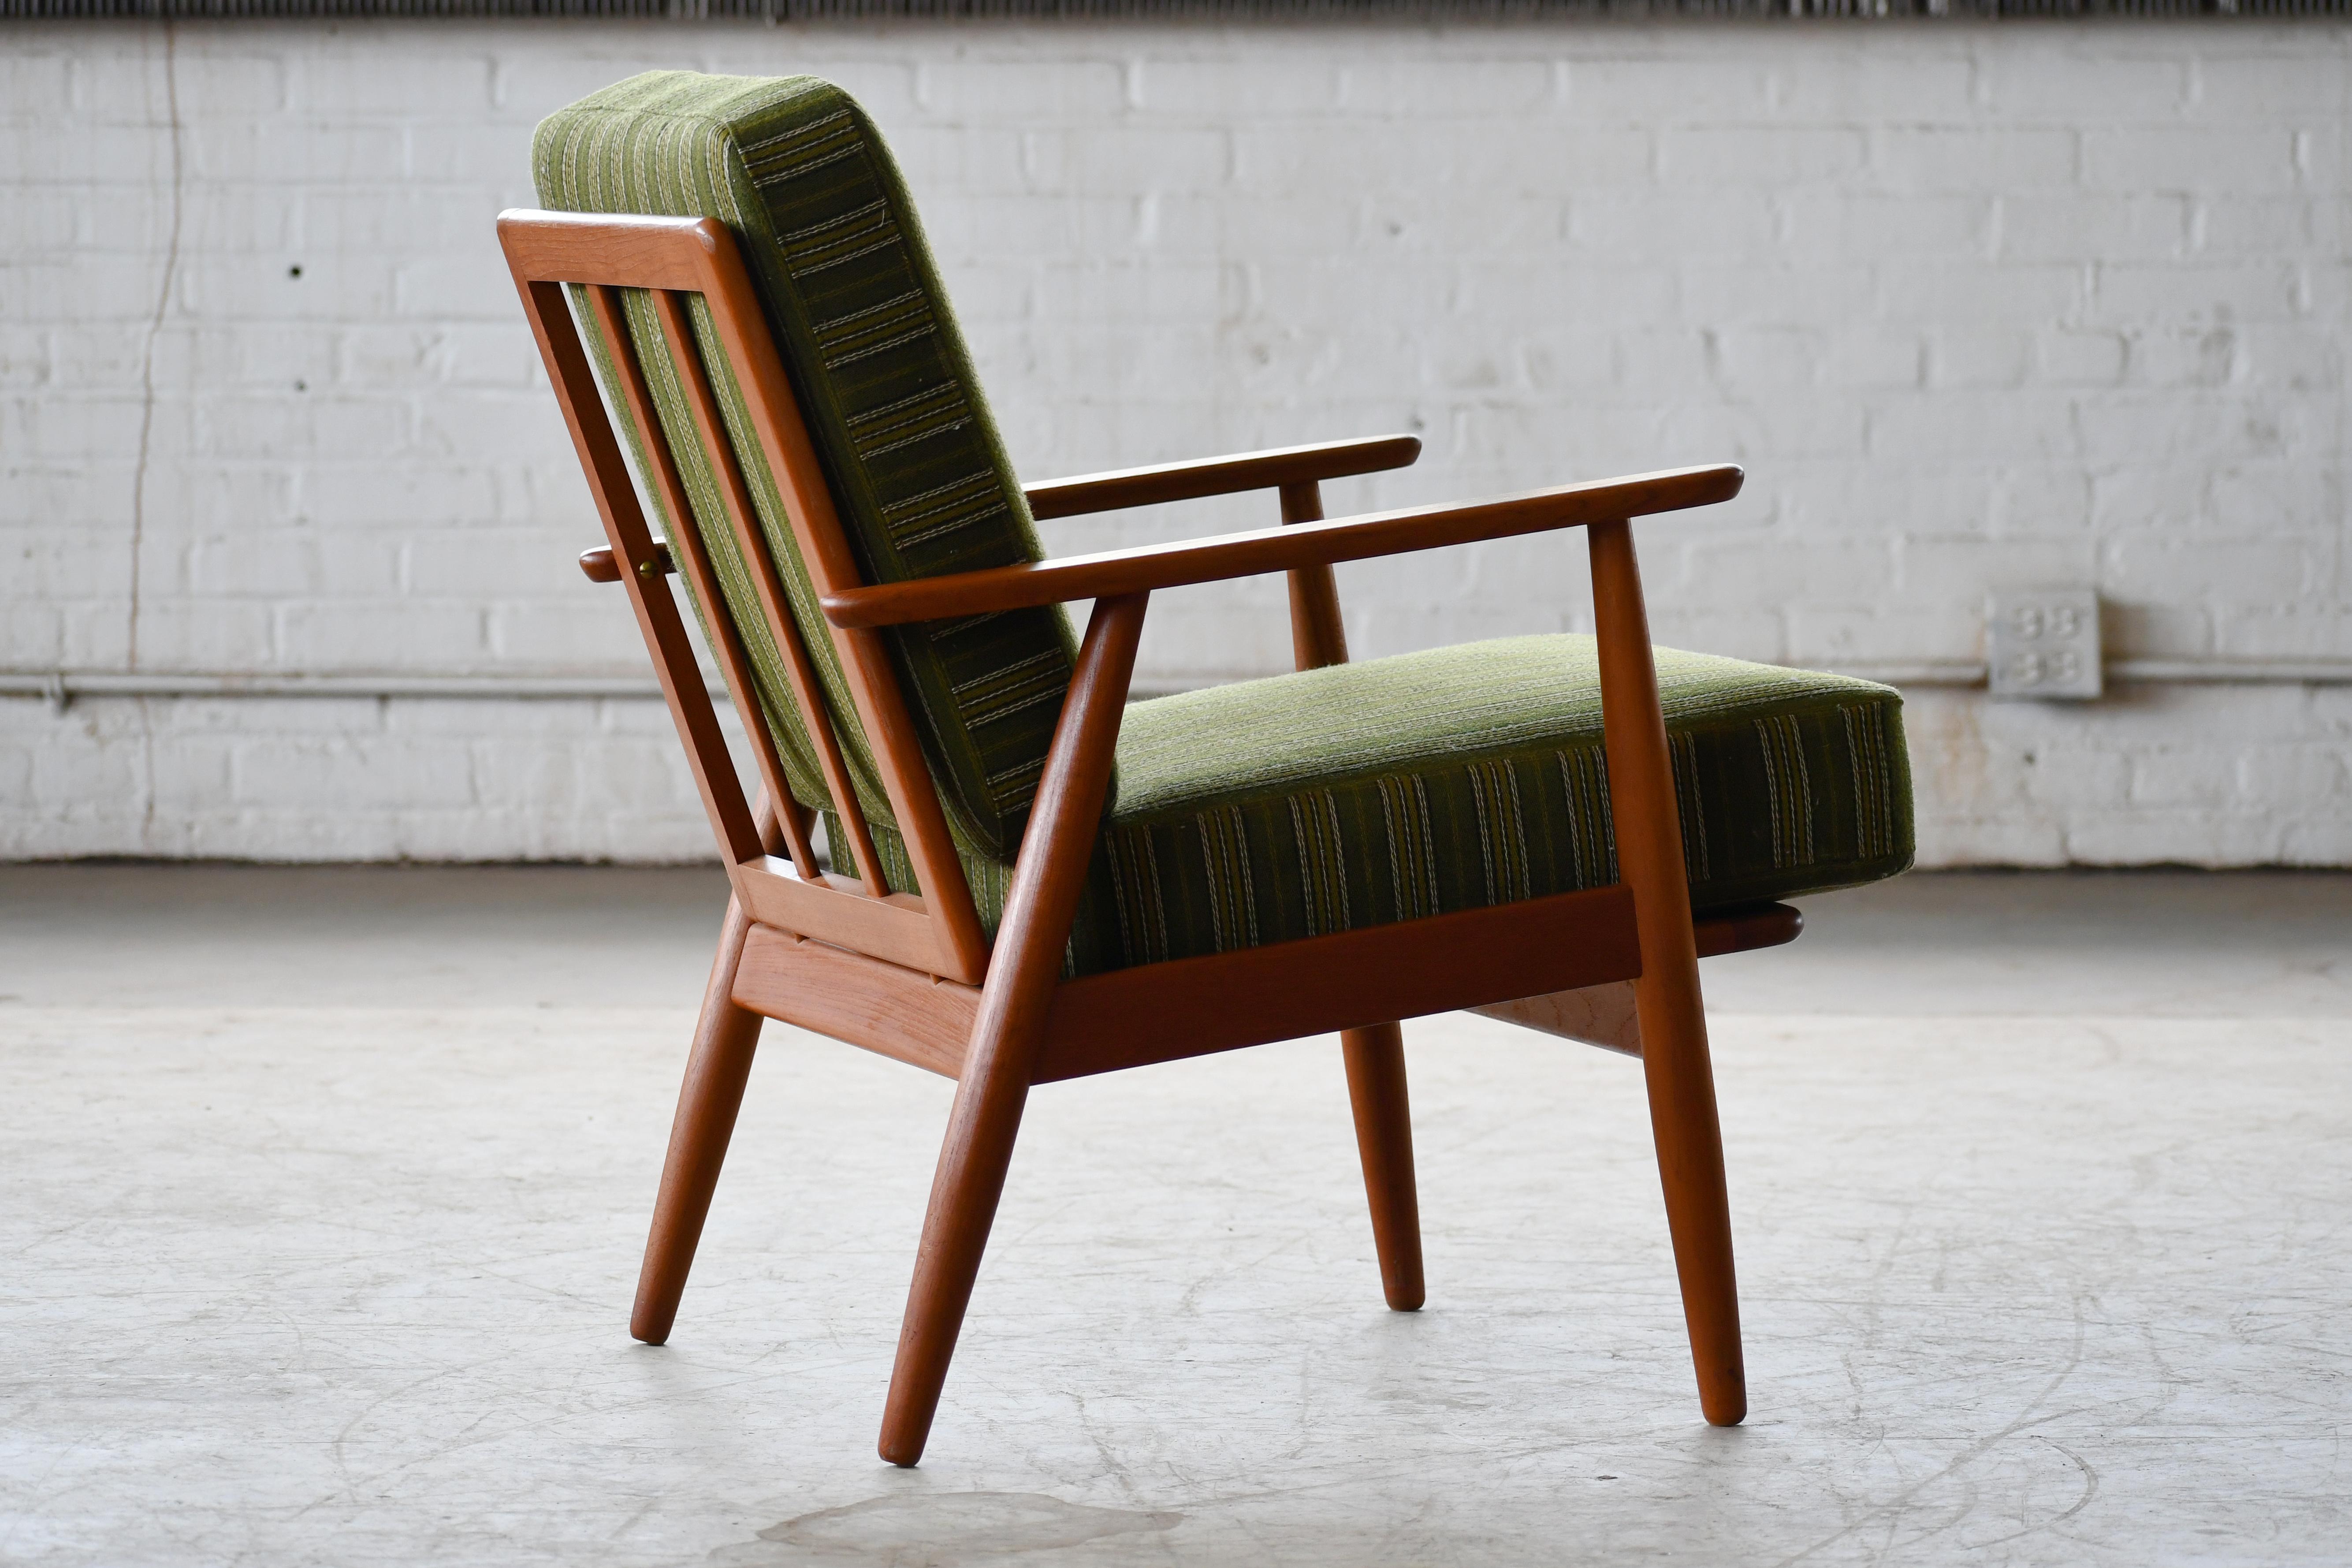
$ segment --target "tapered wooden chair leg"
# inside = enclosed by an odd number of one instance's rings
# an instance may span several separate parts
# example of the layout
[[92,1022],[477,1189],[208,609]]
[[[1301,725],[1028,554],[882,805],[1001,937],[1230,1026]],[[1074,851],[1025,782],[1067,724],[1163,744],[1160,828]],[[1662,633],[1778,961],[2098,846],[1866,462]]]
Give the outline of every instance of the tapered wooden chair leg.
[[1648,1099],[1665,1205],[1703,1414],[1714,1426],[1738,1425],[1748,1410],[1731,1228],[1718,1116],[1695,962],[1685,981],[1671,973],[1636,982]]
[[1633,896],[1643,972],[1635,982],[1635,1005],[1654,1139],[1703,1412],[1713,1425],[1737,1425],[1747,1408],[1731,1237],[1718,1121],[1706,1030],[1678,806],[1636,558],[1629,525],[1616,521],[1589,526],[1611,809],[1621,873]]
[[1405,1312],[1421,1308],[1425,1296],[1407,1085],[1401,1026],[1391,1023],[1342,1032],[1342,1050],[1385,1298],[1390,1308]]
[[735,1005],[730,996],[751,920],[738,900],[730,900],[682,1086],[631,1320],[631,1335],[646,1343],[662,1344],[669,1335],[739,1111],[762,1020],[760,1016]]
[[883,1459],[904,1468],[917,1464],[924,1449],[1002,1191],[1100,819],[1148,595],[1138,594],[1097,599],[1024,834],[935,1177],[877,1447]]
[[[1007,1174],[1027,1094],[1026,1075],[1000,1069],[982,1076],[968,1073],[959,1090],[937,1173],[909,1293],[877,1447],[886,1461],[907,1468],[918,1463],[927,1442]],[[1011,1065],[1000,1055],[999,1068]]]

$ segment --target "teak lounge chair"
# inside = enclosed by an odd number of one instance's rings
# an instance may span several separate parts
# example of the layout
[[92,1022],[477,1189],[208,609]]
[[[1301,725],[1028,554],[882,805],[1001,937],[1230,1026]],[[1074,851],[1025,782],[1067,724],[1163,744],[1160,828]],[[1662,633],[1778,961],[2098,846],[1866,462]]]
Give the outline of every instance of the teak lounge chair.
[[[734,890],[687,1070],[631,1324],[646,1342],[668,1336],[765,1017],[778,1018],[957,1079],[878,1444],[885,1459],[913,1466],[923,1451],[1031,1088],[1038,1084],[1330,1031],[1340,1034],[1387,1303],[1409,1311],[1424,1297],[1400,1018],[1470,1007],[1641,1057],[1704,1415],[1737,1424],[1747,1407],[1729,1226],[1696,958],[1790,941],[1800,922],[1779,898],[1892,876],[1910,860],[1910,796],[1896,693],[1859,680],[1651,648],[1629,520],[1729,500],[1742,482],[1734,467],[1685,468],[1467,503],[1324,520],[1318,482],[1412,463],[1410,436],[1304,447],[1022,486],[1006,462],[892,159],[862,110],[828,82],[649,73],[591,96],[539,128],[534,170],[545,211],[502,215],[500,238],[606,529],[583,569],[627,589],[722,850]],[[1590,544],[1597,636],[1518,637],[1347,666],[1332,563],[1578,526]],[[1138,639],[1153,590],[1286,572],[1297,673],[1129,705]],[[1279,492],[1282,527],[1043,562],[1030,521],[1253,489]],[[678,575],[756,755],[761,793],[747,804],[667,579]],[[651,532],[620,441],[626,440],[664,534]],[[1082,647],[1059,606],[1095,601]]]

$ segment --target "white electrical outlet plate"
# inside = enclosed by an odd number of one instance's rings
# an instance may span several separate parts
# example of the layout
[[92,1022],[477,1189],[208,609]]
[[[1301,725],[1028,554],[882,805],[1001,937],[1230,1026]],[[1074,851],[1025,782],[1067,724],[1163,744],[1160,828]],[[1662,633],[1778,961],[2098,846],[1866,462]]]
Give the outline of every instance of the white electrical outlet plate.
[[1996,591],[1988,597],[1987,647],[1990,694],[1997,698],[2087,700],[2103,694],[2098,597],[2091,589]]

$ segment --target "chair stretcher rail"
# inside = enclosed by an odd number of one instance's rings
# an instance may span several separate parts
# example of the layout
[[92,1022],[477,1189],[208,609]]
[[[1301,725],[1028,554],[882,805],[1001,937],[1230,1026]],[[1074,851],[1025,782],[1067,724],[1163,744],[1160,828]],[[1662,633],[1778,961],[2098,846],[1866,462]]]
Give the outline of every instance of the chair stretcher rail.
[[[1037,1083],[1210,1054],[1343,1026],[1328,1019],[1343,1015],[1374,1022],[1508,1001],[1497,994],[1530,973],[1527,952],[1541,952],[1541,982],[1559,991],[1629,979],[1640,969],[1623,930],[1625,894],[1614,887],[1094,975],[1056,987]],[[751,931],[732,995],[738,1005],[951,1078],[958,1077],[982,991],[762,925]],[[1798,934],[1802,917],[1788,905],[1766,904],[1698,920],[1697,952],[1708,956],[1787,942]],[[1205,993],[1230,994],[1234,1005],[1203,1027],[1200,1009],[1170,1001]],[[1425,955],[1434,940],[1455,960],[1447,965],[1409,966],[1396,961],[1399,951]]]

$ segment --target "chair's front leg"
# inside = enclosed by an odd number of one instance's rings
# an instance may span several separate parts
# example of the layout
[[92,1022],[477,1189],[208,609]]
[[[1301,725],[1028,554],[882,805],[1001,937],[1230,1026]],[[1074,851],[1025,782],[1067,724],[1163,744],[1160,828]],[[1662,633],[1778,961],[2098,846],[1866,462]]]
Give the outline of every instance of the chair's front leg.
[[1097,832],[1148,595],[1140,594],[1097,601],[1055,736],[1018,858],[938,1166],[909,1294],[878,1446],[881,1458],[902,1468],[916,1465],[924,1449],[1007,1172],[1055,989]]
[[1615,521],[1589,527],[1611,805],[1620,876],[1633,896],[1643,973],[1635,983],[1635,1000],[1654,1139],[1703,1411],[1713,1425],[1737,1425],[1746,1415],[1747,1401],[1727,1190],[1676,798],[1639,574],[1628,522]]

